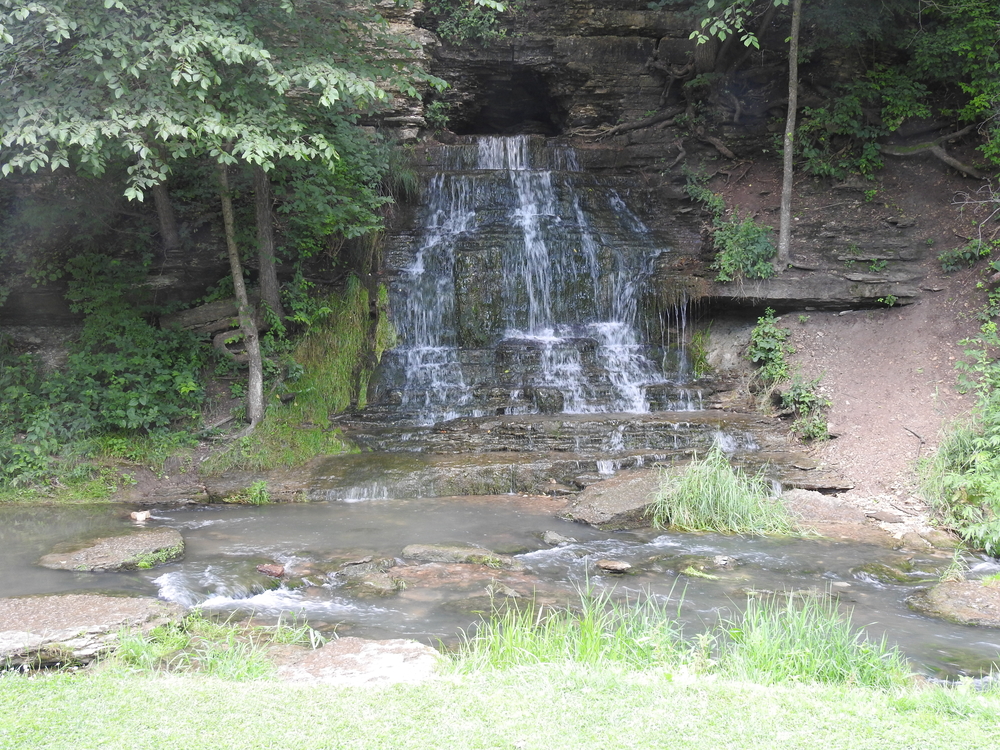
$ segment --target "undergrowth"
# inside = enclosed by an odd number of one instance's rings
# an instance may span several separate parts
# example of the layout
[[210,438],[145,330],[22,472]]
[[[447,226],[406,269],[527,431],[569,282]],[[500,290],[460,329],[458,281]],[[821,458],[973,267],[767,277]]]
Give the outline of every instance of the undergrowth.
[[910,671],[904,658],[897,649],[888,647],[884,638],[880,641],[868,641],[861,630],[855,630],[841,617],[837,603],[832,597],[811,594],[803,596],[789,594],[785,598],[749,599],[742,617],[728,621],[724,626],[728,639],[719,654],[720,671],[735,679],[765,684],[804,679],[813,682],[860,685],[887,690],[905,684]]
[[[788,343],[790,331],[779,324],[773,309],[767,308],[751,332],[750,342],[747,351],[747,358],[758,366],[749,387],[757,395],[759,408],[768,409],[773,401],[792,414],[793,420],[791,430],[803,440],[822,440],[829,437],[826,413],[832,404],[820,391],[821,378],[805,379],[794,373],[788,357],[795,351]],[[791,378],[791,384],[778,398],[778,387]]]
[[105,672],[123,674],[167,672],[172,673],[194,673],[232,681],[242,681],[266,679],[274,675],[275,667],[267,655],[268,646],[279,644],[293,644],[317,647],[323,643],[323,637],[306,624],[280,622],[273,627],[214,621],[196,611],[179,622],[159,626],[146,633],[128,628],[119,633],[116,652],[101,664]]
[[733,467],[724,451],[715,444],[703,458],[695,457],[681,473],[666,471],[662,475],[660,488],[649,511],[654,526],[661,527],[669,526],[688,531],[714,531],[726,533],[774,534],[786,534],[791,532],[791,523],[787,512],[780,500],[774,496],[771,484],[762,470],[755,475],[747,475],[741,467]]
[[348,449],[331,422],[331,415],[351,407],[364,408],[369,378],[383,352],[394,344],[395,334],[387,316],[388,296],[385,287],[379,288],[376,304],[380,310],[373,343],[369,343],[370,307],[368,290],[352,276],[343,294],[332,294],[324,301],[329,313],[308,331],[291,354],[300,375],[288,385],[293,400],[283,405],[275,393],[265,417],[251,434],[235,441],[231,446],[204,462],[203,469],[209,473],[220,473],[232,469],[257,471],[299,465],[318,455],[340,453]]
[[741,218],[738,211],[728,213],[723,198],[713,193],[706,185],[707,177],[685,169],[686,190],[690,198],[703,204],[714,215],[710,232],[717,255],[709,268],[717,272],[715,279],[724,283],[745,279],[765,279],[775,275],[775,270],[771,261],[778,251],[771,240],[772,227],[758,224],[750,214]]
[[657,665],[684,661],[689,648],[682,642],[680,625],[670,613],[668,604],[660,603],[650,596],[620,603],[613,600],[610,593],[581,592],[579,605],[572,608],[507,607],[477,625],[471,633],[464,633],[453,663],[460,672],[472,672],[485,669],[503,669],[534,664],[568,662],[591,664],[617,663],[636,669]]
[[921,467],[922,489],[924,496],[933,506],[944,523],[952,528],[971,545],[984,550],[991,555],[1000,555],[1000,361],[995,357],[1000,350],[1000,338],[996,319],[1000,314],[1000,290],[993,290],[979,315],[982,322],[978,335],[960,342],[966,346],[966,360],[958,364],[960,389],[975,393],[977,400],[970,418],[952,427],[942,440],[935,455]]

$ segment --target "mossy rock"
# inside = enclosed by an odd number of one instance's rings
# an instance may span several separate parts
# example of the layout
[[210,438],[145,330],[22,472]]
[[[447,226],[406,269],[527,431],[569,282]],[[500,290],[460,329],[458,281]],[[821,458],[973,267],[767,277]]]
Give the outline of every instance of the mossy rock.
[[39,559],[38,564],[44,568],[92,572],[123,571],[141,569],[149,569],[181,558],[184,553],[184,539],[176,529],[163,527],[155,529],[142,529],[116,536],[93,539],[79,544],[63,545],[65,549],[48,554]]
[[937,576],[933,570],[925,570],[908,560],[904,560],[894,563],[870,562],[852,569],[852,574],[860,578],[867,578],[881,583],[910,585],[937,580]]
[[501,569],[517,569],[522,566],[508,556],[498,554],[485,548],[463,545],[437,544],[410,544],[402,550],[402,557],[408,559],[429,562],[474,564]]

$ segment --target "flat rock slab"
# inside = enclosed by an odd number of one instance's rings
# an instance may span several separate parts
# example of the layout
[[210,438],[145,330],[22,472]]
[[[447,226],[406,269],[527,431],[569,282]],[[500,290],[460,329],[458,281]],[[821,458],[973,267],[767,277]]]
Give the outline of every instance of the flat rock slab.
[[436,650],[417,641],[401,639],[378,641],[347,637],[330,641],[320,648],[312,651],[299,648],[285,650],[277,654],[279,678],[292,682],[314,682],[344,686],[379,685],[422,682],[434,676],[440,656]]
[[14,666],[28,665],[43,666],[58,663],[84,663],[113,648],[122,627],[137,627],[144,630],[181,619],[184,613],[181,607],[151,598],[121,597],[87,594],[68,594],[0,599],[0,662]]
[[622,471],[603,481],[590,486],[580,493],[565,514],[567,518],[604,529],[615,530],[647,526],[651,523],[646,513],[660,487],[660,472],[654,469],[634,469]]
[[163,528],[135,531],[123,535],[96,539],[70,551],[49,553],[38,560],[40,566],[53,569],[98,572],[146,569],[180,558],[184,552],[184,541],[177,529]]
[[979,581],[945,581],[925,590],[919,591],[907,600],[908,605],[913,609],[927,615],[961,624],[1000,628],[1000,586],[985,585]]
[[782,494],[782,500],[794,519],[797,530],[804,533],[813,532],[830,539],[841,539],[887,547],[898,547],[900,543],[879,527],[869,522],[864,512],[852,505],[840,502],[833,498],[819,492],[802,489],[791,489]]
[[454,563],[465,563],[485,565],[489,567],[510,569],[519,567],[517,562],[507,556],[498,554],[487,549],[473,546],[438,544],[412,544],[405,547],[402,551],[402,558],[427,562]]

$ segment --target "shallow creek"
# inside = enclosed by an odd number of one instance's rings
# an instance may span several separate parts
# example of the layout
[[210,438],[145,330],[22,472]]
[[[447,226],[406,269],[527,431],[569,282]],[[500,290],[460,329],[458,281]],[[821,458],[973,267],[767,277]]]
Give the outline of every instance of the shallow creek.
[[[189,506],[155,511],[149,524],[178,528],[187,542],[184,560],[151,570],[126,573],[93,573],[46,570],[35,565],[38,558],[60,543],[123,531],[134,526],[121,506],[86,506],[55,508],[0,508],[0,596],[89,591],[152,595],[212,613],[254,615],[265,622],[294,615],[325,632],[380,638],[406,636],[432,643],[451,643],[489,608],[490,594],[501,599],[513,592],[545,602],[571,601],[578,587],[613,588],[615,596],[635,598],[647,593],[675,603],[689,636],[739,610],[748,589],[780,591],[811,589],[834,591],[857,625],[900,646],[921,670],[936,675],[980,674],[1000,658],[1000,631],[954,625],[910,612],[905,601],[932,569],[944,566],[948,558],[902,554],[871,546],[822,540],[745,538],[712,534],[683,534],[646,530],[607,532],[555,518],[556,501],[512,495],[295,504],[264,506]],[[523,570],[502,570],[467,564],[421,563],[399,559],[403,547],[412,544],[469,543],[512,556]],[[366,597],[335,574],[341,564],[370,555],[398,560],[388,573],[406,584],[391,596]],[[905,559],[913,564],[913,580],[889,585],[858,569],[861,564],[881,561],[898,566]],[[290,570],[302,570],[306,585],[290,588],[256,572],[257,564],[277,561]],[[603,573],[595,564],[600,558],[631,562],[634,572],[624,576]],[[540,540],[546,530],[577,540],[555,548]],[[706,564],[712,579],[684,575],[681,570]],[[730,558],[729,567],[712,567],[715,556]]]

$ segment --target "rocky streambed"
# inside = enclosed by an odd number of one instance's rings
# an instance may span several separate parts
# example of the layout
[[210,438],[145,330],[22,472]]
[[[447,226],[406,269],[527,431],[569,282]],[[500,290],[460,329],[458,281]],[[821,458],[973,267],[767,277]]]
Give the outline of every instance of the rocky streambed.
[[[934,596],[939,576],[952,560],[952,551],[900,546],[862,514],[840,519],[817,538],[820,496],[800,490],[788,497],[809,537],[775,539],[664,532],[643,526],[613,531],[567,519],[583,507],[613,514],[593,490],[576,498],[518,495],[323,501],[255,507],[214,505],[157,508],[140,529],[123,507],[0,509],[4,529],[20,528],[16,539],[7,531],[0,558],[6,572],[0,593],[0,641],[8,665],[85,662],[110,649],[122,624],[147,628],[194,608],[221,616],[251,617],[268,624],[293,615],[326,635],[365,639],[355,645],[355,662],[367,641],[403,639],[446,644],[495,608],[566,604],[576,598],[578,589],[607,590],[624,601],[646,596],[675,601],[689,635],[733,614],[747,597],[793,591],[838,598],[858,625],[901,646],[920,670],[944,676],[987,672],[1000,650],[1000,630],[943,620],[938,603],[929,617],[910,607]],[[39,565],[55,544],[113,538],[150,539],[152,532],[182,536],[185,556],[147,568],[47,568]],[[994,626],[997,587],[968,581],[962,622]],[[641,498],[649,478],[624,473],[609,482],[605,496],[619,504],[628,485]],[[307,674],[293,665],[307,656],[295,651],[284,656],[288,674]],[[982,578],[1000,567],[983,559],[971,575]],[[412,658],[389,654],[373,663]]]

